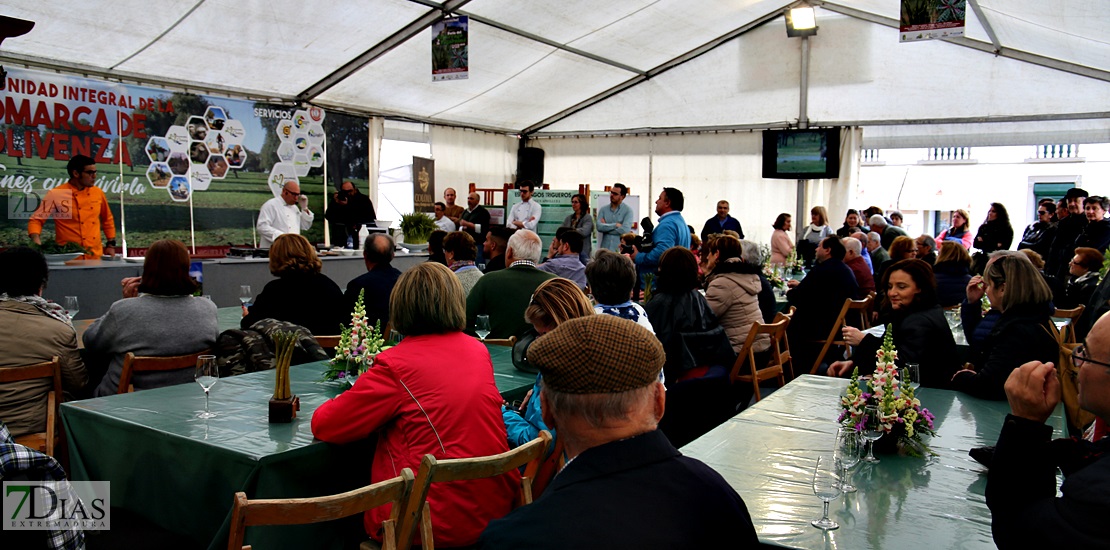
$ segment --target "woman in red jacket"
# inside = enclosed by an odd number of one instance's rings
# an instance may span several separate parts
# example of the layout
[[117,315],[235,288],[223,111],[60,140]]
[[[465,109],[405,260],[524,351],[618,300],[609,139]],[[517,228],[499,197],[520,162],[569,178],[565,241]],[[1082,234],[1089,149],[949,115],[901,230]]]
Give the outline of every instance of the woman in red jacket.
[[[506,432],[501,415],[502,398],[496,387],[489,352],[483,344],[462,332],[465,325],[465,300],[460,282],[449,269],[439,263],[423,263],[401,275],[390,297],[390,325],[406,336],[400,344],[377,355],[371,368],[362,374],[351,389],[321,405],[311,417],[314,437],[332,443],[346,443],[378,434],[371,472],[372,483],[398,476],[405,466],[416,471],[423,456],[430,453],[440,460],[491,455],[507,451]],[[436,546],[451,547],[473,545],[488,522],[510,512],[519,490],[519,474],[514,471],[501,477],[432,485],[428,497]],[[381,523],[390,516],[388,505],[367,511],[364,522],[367,533],[376,540],[381,540]]]

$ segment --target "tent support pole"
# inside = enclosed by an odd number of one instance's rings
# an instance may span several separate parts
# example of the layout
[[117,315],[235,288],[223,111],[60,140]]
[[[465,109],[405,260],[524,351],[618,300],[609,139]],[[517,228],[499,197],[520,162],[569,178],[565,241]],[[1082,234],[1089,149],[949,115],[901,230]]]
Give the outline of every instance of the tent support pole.
[[[798,129],[808,129],[808,78],[809,56],[809,36],[801,36],[799,95],[799,106]],[[807,180],[799,179],[797,183],[796,198],[796,211],[794,219],[799,221],[793,225],[797,236],[802,235],[803,222],[808,219],[805,215],[807,188]]]

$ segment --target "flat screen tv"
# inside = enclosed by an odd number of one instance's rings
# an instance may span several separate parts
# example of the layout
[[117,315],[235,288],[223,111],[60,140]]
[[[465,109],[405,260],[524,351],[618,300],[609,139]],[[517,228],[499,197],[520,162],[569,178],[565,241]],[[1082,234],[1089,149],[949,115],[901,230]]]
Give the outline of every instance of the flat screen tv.
[[763,166],[762,177],[772,179],[815,179],[838,178],[839,172],[840,128],[824,128],[822,129],[788,130],[767,130],[763,132]]

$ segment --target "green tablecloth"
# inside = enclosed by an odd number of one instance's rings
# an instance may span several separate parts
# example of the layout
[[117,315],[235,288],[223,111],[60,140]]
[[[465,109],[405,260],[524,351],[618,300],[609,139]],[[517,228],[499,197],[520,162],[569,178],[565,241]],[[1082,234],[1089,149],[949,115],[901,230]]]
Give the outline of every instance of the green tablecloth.
[[[859,464],[851,477],[859,492],[838,497],[830,506],[830,517],[842,527],[826,534],[808,524],[821,517],[821,502],[812,492],[811,477],[817,455],[832,453],[836,431],[837,399],[847,385],[847,380],[804,375],[682,449],[683,453],[706,462],[723,476],[744,499],[762,543],[798,548],[892,549],[897,548],[995,548],[990,531],[991,514],[985,503],[986,470],[967,455],[969,448],[994,444],[1009,408],[1005,402],[987,401],[945,390],[921,389],[917,396],[936,417],[937,436],[928,442],[937,455],[926,459],[882,454],[880,464]],[[1059,436],[1064,422],[1059,408],[1050,421]]]
[[[210,409],[220,416],[206,421],[195,417],[204,407],[203,391],[193,383],[63,404],[62,417],[68,440],[73,480],[110,480],[113,506],[126,509],[199,544],[217,548],[226,547],[232,498],[236,491],[244,491],[252,498],[279,498],[319,496],[353,489],[369,482],[370,442],[334,446],[313,439],[310,426],[311,414],[320,404],[339,393],[339,382],[318,383],[324,368],[322,362],[291,367],[291,389],[300,399],[300,412],[291,424],[269,424],[266,407],[273,390],[272,370],[221,379],[210,394]],[[257,548],[339,548],[343,534],[333,525],[249,529],[247,541]],[[489,346],[494,365],[496,385],[509,400],[524,394],[533,384],[536,376],[514,370],[507,347]]]

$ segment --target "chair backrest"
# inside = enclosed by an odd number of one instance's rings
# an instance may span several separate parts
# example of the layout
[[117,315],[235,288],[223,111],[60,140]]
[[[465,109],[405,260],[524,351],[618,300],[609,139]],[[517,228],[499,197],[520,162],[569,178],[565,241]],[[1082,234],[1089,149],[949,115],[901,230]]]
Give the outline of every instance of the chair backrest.
[[138,356],[130,352],[125,355],[124,362],[117,393],[122,394],[134,391],[132,380],[134,373],[145,372],[170,371],[196,367],[197,359],[200,355],[212,354],[211,350],[206,349],[195,353],[185,355],[160,357],[156,356]]
[[510,336],[507,338],[501,339],[487,338],[481,341],[487,345],[495,345],[500,346],[513,347],[517,340],[516,336]]
[[246,527],[262,525],[301,525],[339,519],[357,514],[388,503],[393,504],[390,519],[383,523],[384,530],[382,548],[386,550],[395,549],[397,545],[396,530],[397,517],[411,493],[415,477],[409,468],[404,468],[399,476],[344,493],[311,498],[277,499],[263,499],[249,500],[244,492],[235,493],[228,547],[229,550],[242,550],[250,546],[242,546]]
[[[739,381],[752,383],[756,401],[761,400],[761,392],[759,386],[760,381],[775,378],[779,379],[780,386],[785,385],[783,359],[779,343],[789,323],[788,319],[784,317],[771,324],[753,323],[741,352],[730,373],[730,382],[735,383]],[[768,363],[764,365],[757,365],[755,353],[753,348],[755,343],[761,335],[767,335],[771,340],[770,355]],[[749,365],[749,370],[745,373],[744,365]],[[789,360],[789,353],[785,356]]]
[[822,348],[810,370],[810,374],[815,374],[831,346],[846,346],[846,342],[840,336],[841,330],[849,316],[858,314],[859,324],[858,328],[863,330],[871,327],[870,318],[871,305],[875,296],[872,292],[865,298],[860,300],[846,299],[826,338],[816,342],[824,344]]
[[15,442],[52,456],[57,438],[57,421],[60,405],[64,398],[61,386],[60,361],[59,356],[55,356],[49,361],[23,366],[0,368],[0,383],[4,383],[38,379],[52,379],[52,385],[47,394],[47,411],[45,428],[44,432],[25,434],[15,438]]
[[314,335],[313,337],[322,348],[329,349],[335,349],[339,344],[341,336],[339,335]]
[[411,495],[399,520],[398,531],[400,550],[408,550],[411,546],[418,524],[420,528],[422,549],[429,550],[434,549],[431,516],[425,502],[432,483],[479,479],[499,476],[527,464],[521,480],[522,486],[519,505],[532,503],[532,483],[550,445],[551,435],[544,429],[537,438],[509,451],[495,455],[483,457],[438,460],[430,454],[425,455],[418,470]]
[[1085,305],[1079,305],[1075,308],[1071,309],[1055,309],[1052,317],[1063,318],[1067,320],[1064,326],[1058,329],[1057,339],[1061,344],[1068,343],[1076,343],[1076,334],[1075,325],[1085,309]]
[[[775,328],[768,333],[770,337],[770,351],[771,353],[770,364],[777,364],[782,367],[784,374],[788,374],[789,379],[793,379],[794,375],[792,355],[791,354],[787,334],[787,330],[792,317],[784,314],[777,314],[773,324],[767,326]],[[785,321],[780,327],[778,323]]]

